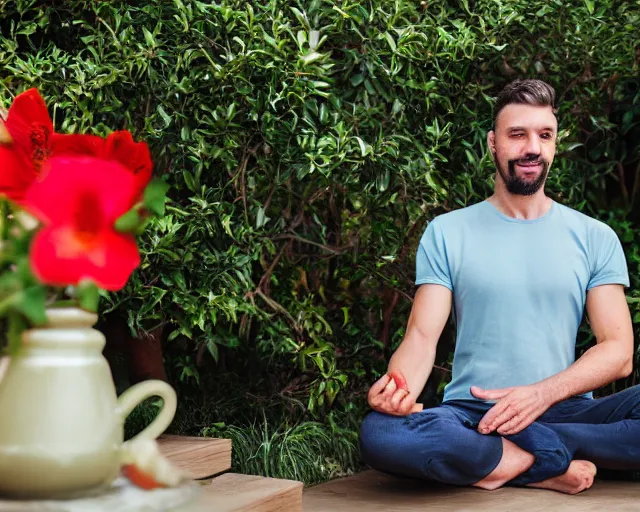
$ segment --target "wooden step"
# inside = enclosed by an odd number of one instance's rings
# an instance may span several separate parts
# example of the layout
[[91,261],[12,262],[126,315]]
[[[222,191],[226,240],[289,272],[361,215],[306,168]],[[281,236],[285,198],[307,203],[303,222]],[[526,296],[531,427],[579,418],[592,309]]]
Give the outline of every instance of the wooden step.
[[303,484],[296,481],[230,473],[213,478],[211,484],[202,486],[196,510],[205,512],[302,512],[302,496]]
[[432,482],[395,477],[369,470],[356,475],[307,488],[304,492],[303,503],[305,512],[360,512],[364,511],[379,512],[395,511],[410,512],[454,512],[481,511],[504,512],[522,511],[531,512],[596,512],[603,511],[630,512],[640,510],[640,486],[635,482],[610,481],[596,480],[591,488],[575,496],[550,491],[527,488],[506,487],[490,492],[472,487],[459,487]]
[[188,472],[196,479],[207,478],[231,469],[231,459],[232,443],[230,439],[225,439],[164,435],[157,439],[160,452],[179,468]]

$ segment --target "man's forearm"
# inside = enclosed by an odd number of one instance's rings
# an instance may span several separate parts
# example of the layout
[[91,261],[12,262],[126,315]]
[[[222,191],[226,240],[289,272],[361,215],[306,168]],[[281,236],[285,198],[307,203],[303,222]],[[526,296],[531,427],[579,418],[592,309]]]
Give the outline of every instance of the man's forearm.
[[586,351],[575,363],[565,370],[539,383],[545,390],[546,395],[551,398],[552,403],[557,403],[570,397],[592,391],[608,384],[618,379],[626,377],[631,373],[633,364],[632,360],[633,354],[628,352],[625,345],[616,340],[605,340]]
[[400,371],[406,378],[410,393],[413,397],[417,397],[421,393],[432,370],[435,360],[436,342],[427,342],[423,337],[416,333],[407,335],[393,355],[389,363],[388,372]]

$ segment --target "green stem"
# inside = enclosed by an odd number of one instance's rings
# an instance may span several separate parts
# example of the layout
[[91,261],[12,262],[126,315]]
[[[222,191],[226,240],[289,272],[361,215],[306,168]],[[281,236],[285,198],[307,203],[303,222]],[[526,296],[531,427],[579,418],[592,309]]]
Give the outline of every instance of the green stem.
[[17,294],[15,293],[0,301],[0,316],[2,316],[13,306]]
[[5,198],[0,198],[0,240],[6,240],[7,220],[7,208],[8,204]]

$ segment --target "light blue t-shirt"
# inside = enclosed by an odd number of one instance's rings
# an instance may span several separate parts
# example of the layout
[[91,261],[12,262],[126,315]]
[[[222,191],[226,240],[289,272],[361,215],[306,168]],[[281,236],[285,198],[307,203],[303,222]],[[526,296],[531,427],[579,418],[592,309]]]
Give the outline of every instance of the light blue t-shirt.
[[452,380],[445,388],[444,400],[475,399],[470,392],[471,385],[492,389],[535,383],[564,370],[574,362],[577,332],[583,316],[587,290],[602,284],[618,284],[629,286],[628,269],[620,242],[614,231],[604,223],[555,202],[546,214],[536,220],[519,220],[503,215],[488,200],[477,204],[438,216],[429,223],[421,239],[416,258],[416,284],[436,283],[453,290],[453,312],[457,328]]

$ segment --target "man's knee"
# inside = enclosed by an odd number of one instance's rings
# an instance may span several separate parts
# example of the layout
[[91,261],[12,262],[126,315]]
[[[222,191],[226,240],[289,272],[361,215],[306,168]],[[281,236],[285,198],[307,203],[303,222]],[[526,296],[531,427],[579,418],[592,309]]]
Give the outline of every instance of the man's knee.
[[403,417],[399,417],[373,412],[366,416],[361,426],[360,435],[360,450],[363,461],[373,468],[384,471],[421,476],[430,460],[449,461],[459,457],[463,451],[458,443],[453,442],[456,436],[454,432],[463,428],[459,421],[436,409],[433,409]]
[[376,469],[382,469],[378,466],[384,465],[385,460],[391,459],[396,451],[395,439],[398,435],[397,429],[402,428],[403,418],[386,415],[373,411],[368,414],[364,419],[361,425],[360,432],[360,451],[361,457],[366,464]]
[[[399,470],[403,466],[411,462],[408,458],[417,457],[419,452],[424,452],[430,444],[430,436],[437,435],[438,426],[427,418],[423,418],[432,426],[430,435],[423,435],[416,428],[416,418],[395,416],[374,412],[368,414],[363,420],[360,431],[360,450],[363,461],[373,468],[383,470]],[[430,416],[428,412],[418,414]]]
[[398,417],[372,412],[364,420],[361,427],[360,440],[361,456],[364,462],[373,468],[384,472],[421,478],[459,485],[468,485],[477,481],[486,476],[490,468],[495,467],[501,456],[501,439],[496,436],[486,436],[479,434],[448,408],[438,407],[404,417]]

